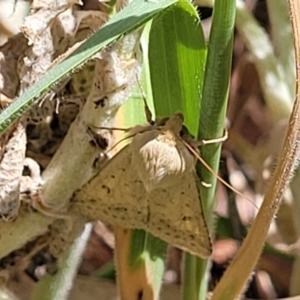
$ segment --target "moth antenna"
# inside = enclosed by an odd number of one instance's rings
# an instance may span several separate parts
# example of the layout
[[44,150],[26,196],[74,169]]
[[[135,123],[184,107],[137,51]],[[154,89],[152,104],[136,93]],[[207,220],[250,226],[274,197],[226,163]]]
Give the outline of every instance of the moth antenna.
[[182,138],[181,140],[183,143],[195,156],[213,175],[223,184],[232,191],[236,194],[242,197],[254,205],[255,208],[258,209],[257,205],[250,199],[248,198],[239,191],[233,187],[218,175],[209,165],[197,152],[197,151],[185,141]]
[[133,138],[136,134],[145,132],[146,131],[150,130],[154,127],[152,125],[146,126],[142,126],[138,125],[136,126],[127,128],[111,127],[97,127],[93,126],[94,128],[102,130],[111,130],[122,131],[129,134],[127,135],[112,146],[108,151],[110,151],[112,150],[123,141],[127,140],[125,139]]
[[101,127],[101,129],[114,130],[118,130],[122,131],[129,132],[129,134],[125,136],[125,137],[121,139],[111,147],[112,148],[107,151],[111,151],[118,145],[122,142],[128,139],[132,138],[137,135],[136,134],[145,132],[151,129],[153,127],[151,125],[147,126],[137,126],[130,128],[125,129],[119,128],[115,128]]
[[100,126],[102,127],[97,127],[93,126],[94,128],[102,130],[111,130],[128,132],[129,131],[133,128],[129,127],[131,128],[127,128],[111,127],[104,127]]
[[135,136],[137,134],[133,133],[135,134],[131,134],[121,139],[112,146],[107,152],[111,151],[121,143],[126,140]]
[[144,104],[144,108],[146,117],[148,123],[152,125],[155,123],[152,119],[152,114],[151,110],[150,110],[146,100],[146,96],[142,86],[137,76],[136,74],[136,76],[137,81],[143,100]]

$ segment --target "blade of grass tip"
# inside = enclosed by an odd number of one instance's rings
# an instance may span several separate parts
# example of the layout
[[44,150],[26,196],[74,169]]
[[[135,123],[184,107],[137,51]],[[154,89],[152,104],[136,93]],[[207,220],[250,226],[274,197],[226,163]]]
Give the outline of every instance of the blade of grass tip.
[[[170,115],[178,110],[182,110],[185,116],[185,122],[192,134],[197,135],[201,95],[202,93],[204,73],[206,57],[206,43],[200,21],[197,13],[194,7],[188,1],[180,1],[178,4],[168,11],[159,19],[154,20],[150,35],[150,45],[149,52],[151,79],[154,100],[157,115]],[[206,278],[200,277],[196,278],[198,266],[194,257],[187,255],[185,265],[183,287],[183,299],[187,299],[191,300],[199,298],[199,282],[203,280],[207,282]],[[204,277],[206,272],[200,272]]]
[[[230,78],[235,16],[235,0],[216,0],[213,11],[212,24],[210,35],[206,67],[202,97],[198,140],[205,140],[223,136]],[[204,213],[208,222],[210,230],[212,227],[212,216],[215,199],[216,179],[203,165],[199,164],[197,170],[202,181],[209,183],[211,187],[207,188],[200,186],[200,191]],[[213,144],[201,147],[201,154],[204,160],[217,172],[220,158],[221,144]],[[205,299],[207,288],[207,282],[203,281],[199,283],[199,299]],[[195,259],[195,264],[198,264],[199,272],[207,272],[207,260]],[[200,274],[195,277],[200,278],[206,275]]]
[[[158,299],[159,297],[164,271],[164,260],[167,248],[167,244],[159,239],[154,237],[150,234],[142,230],[125,230],[120,227],[114,227],[116,244],[115,253],[116,264],[118,268],[117,277],[118,284],[121,297],[125,299],[135,299],[137,295],[141,294],[145,297],[152,295],[150,299]],[[137,83],[131,97],[123,106],[120,110],[117,127],[131,127],[140,124],[146,124],[146,119],[144,109],[144,104],[142,96],[142,92]],[[149,87],[145,90],[146,94],[147,105],[153,109],[153,103],[148,92],[149,88],[151,92],[151,86],[148,68],[148,64],[147,41],[149,28],[146,28],[142,36],[143,46],[143,65],[141,85],[145,87]]]
[[[269,183],[268,188],[264,200],[255,220],[249,231],[247,236],[237,254],[220,281],[215,290],[212,298],[213,300],[226,299],[236,299],[242,292],[250,275],[254,268],[259,258],[270,225],[278,209],[284,190],[294,174],[295,169],[299,163],[299,158],[300,122],[299,118],[300,110],[300,69],[296,68],[296,97],[283,147],[278,159],[278,163]],[[300,2],[296,0],[289,0],[290,12],[294,35],[296,54],[296,67],[300,62],[300,16],[298,13],[300,10]]]
[[175,0],[147,1],[140,1],[136,0],[133,1],[121,11],[112,18],[100,29],[75,50],[70,56],[47,72],[41,79],[25,91],[22,95],[0,114],[0,135],[4,133],[9,126],[14,122],[33,104],[43,95],[56,83],[64,77],[68,76],[72,72],[95,54],[101,50],[104,46],[108,45],[116,40],[126,33],[130,32],[140,26],[144,24],[163,10],[177,1]]

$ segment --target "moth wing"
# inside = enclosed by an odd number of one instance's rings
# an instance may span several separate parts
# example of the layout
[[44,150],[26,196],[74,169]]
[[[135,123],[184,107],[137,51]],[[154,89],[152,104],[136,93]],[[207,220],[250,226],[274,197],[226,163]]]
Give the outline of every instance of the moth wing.
[[192,172],[185,175],[181,180],[181,184],[175,185],[167,189],[158,189],[151,192],[149,199],[149,218],[147,230],[154,235],[179,248],[202,258],[206,258],[210,256],[212,251],[211,241],[201,205],[199,189],[197,183],[198,179],[195,174]]
[[114,156],[100,172],[100,173],[82,188],[75,197],[75,205],[80,212],[92,218],[101,220],[108,223],[121,226],[127,228],[144,228],[147,221],[148,209],[147,197],[143,186],[132,169],[131,162],[132,155],[130,147],[126,146]]

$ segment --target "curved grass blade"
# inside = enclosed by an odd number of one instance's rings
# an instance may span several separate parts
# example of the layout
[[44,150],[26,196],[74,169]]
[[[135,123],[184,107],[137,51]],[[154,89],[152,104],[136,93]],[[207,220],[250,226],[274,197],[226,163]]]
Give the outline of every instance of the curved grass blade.
[[[204,84],[201,107],[201,113],[199,125],[199,131],[198,140],[207,140],[223,136],[228,96],[229,85],[231,70],[232,48],[234,27],[235,15],[235,0],[228,0],[222,1],[218,0],[215,3],[213,14],[213,21],[210,35]],[[202,180],[212,185],[210,189],[201,189],[201,197],[205,200],[203,204],[207,211],[211,213],[214,202],[215,194],[216,178],[205,168],[200,166],[200,175]],[[211,144],[201,148],[201,154],[205,161],[217,172],[220,156],[220,144]]]
[[[292,178],[299,163],[299,154],[300,124],[299,120],[300,108],[300,96],[299,92],[300,88],[299,81],[300,75],[300,71],[297,67],[296,72],[296,96],[293,109],[290,117],[286,135],[282,149],[277,159],[278,163],[269,181],[267,190],[263,201],[259,211],[252,225],[237,254],[220,281],[215,290],[212,299],[216,300],[223,299],[236,299],[241,295],[248,280],[259,259],[270,225],[275,216],[280,205],[283,194],[287,186]],[[300,6],[300,1],[289,0],[289,8],[293,29],[294,38],[295,42],[296,66],[299,65],[300,57],[300,18],[299,14]]]
[[54,67],[36,83],[29,88],[15,101],[5,110],[0,115],[0,135],[4,133],[7,128],[15,121],[38,99],[49,90],[52,86],[64,77],[67,76],[105,46],[113,42],[125,34],[144,24],[163,10],[177,1],[175,0],[145,1],[136,0],[132,2],[117,14],[92,36],[86,40],[86,41],[61,63]]
[[[202,97],[198,139],[200,140],[216,138],[223,136],[226,111],[231,70],[232,49],[236,7],[235,6],[235,0],[216,0],[213,12],[213,18],[210,36],[203,90]],[[212,212],[215,200],[216,179],[203,165],[199,164],[197,170],[201,180],[212,185],[208,188],[200,186],[200,190],[203,208],[207,218],[210,228],[211,224]],[[207,281],[200,279],[205,277],[205,272],[207,272],[207,261],[192,257],[187,259],[189,263],[197,265],[195,277],[197,281],[196,286],[198,285],[198,299],[205,299],[207,290]],[[220,144],[211,144],[201,148],[201,154],[204,160],[217,172],[219,163],[221,146]]]

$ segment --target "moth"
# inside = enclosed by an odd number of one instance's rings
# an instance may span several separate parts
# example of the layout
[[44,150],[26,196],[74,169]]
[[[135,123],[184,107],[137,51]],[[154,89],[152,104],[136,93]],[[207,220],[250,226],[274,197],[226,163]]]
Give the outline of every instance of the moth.
[[163,240],[183,250],[205,259],[211,255],[212,249],[210,237],[202,209],[199,188],[199,180],[195,171],[195,157],[185,144],[190,144],[192,138],[183,124],[183,117],[182,113],[176,113],[172,117],[163,119],[148,126],[137,126],[128,133],[132,138],[132,142],[117,153],[99,173],[75,195],[75,209],[93,219],[99,219],[106,222],[128,228],[144,229]]

